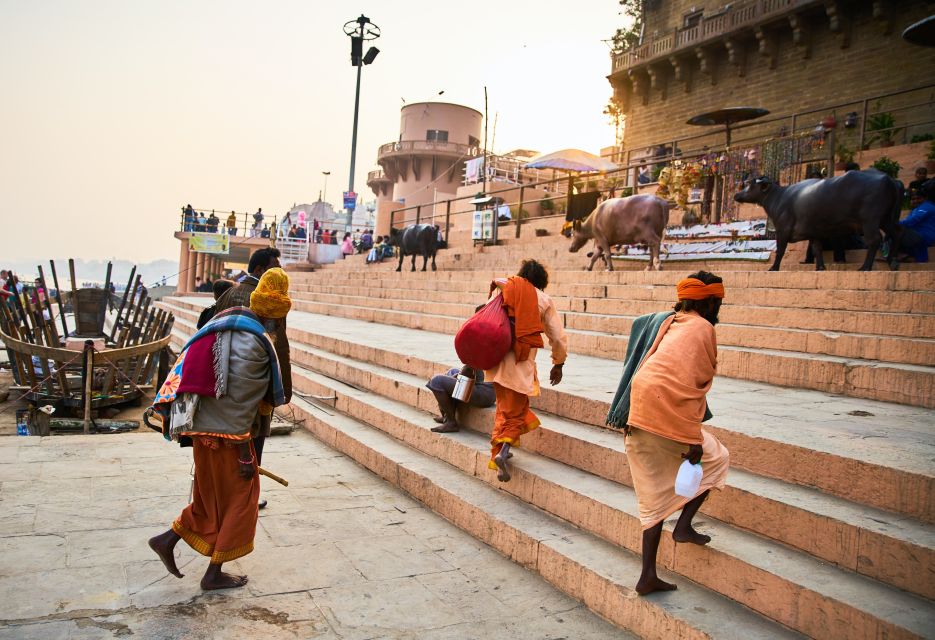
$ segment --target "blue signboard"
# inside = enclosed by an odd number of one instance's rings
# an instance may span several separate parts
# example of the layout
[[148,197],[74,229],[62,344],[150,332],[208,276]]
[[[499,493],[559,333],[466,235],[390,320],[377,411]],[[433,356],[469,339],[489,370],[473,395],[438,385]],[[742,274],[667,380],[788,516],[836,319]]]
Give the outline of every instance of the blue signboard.
[[344,208],[348,210],[352,210],[356,209],[356,204],[357,196],[356,192],[345,191],[343,194],[343,200]]

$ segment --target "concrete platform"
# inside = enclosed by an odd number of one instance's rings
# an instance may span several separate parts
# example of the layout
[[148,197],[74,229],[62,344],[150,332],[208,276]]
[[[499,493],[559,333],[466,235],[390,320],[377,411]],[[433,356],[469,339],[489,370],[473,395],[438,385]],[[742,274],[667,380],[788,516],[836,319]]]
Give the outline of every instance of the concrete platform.
[[181,542],[176,551],[185,579],[170,577],[145,543],[148,537],[166,529],[188,498],[191,452],[166,443],[156,434],[0,438],[0,638],[53,640],[71,638],[211,639],[228,637],[354,639],[449,639],[511,637],[606,639],[635,637],[601,619],[578,602],[445,520],[359,465],[300,430],[290,436],[274,437],[267,442],[267,465],[291,481],[287,489],[263,479],[263,490],[271,505],[261,514],[255,552],[227,566],[252,578],[244,589],[203,594],[197,582],[207,562]]

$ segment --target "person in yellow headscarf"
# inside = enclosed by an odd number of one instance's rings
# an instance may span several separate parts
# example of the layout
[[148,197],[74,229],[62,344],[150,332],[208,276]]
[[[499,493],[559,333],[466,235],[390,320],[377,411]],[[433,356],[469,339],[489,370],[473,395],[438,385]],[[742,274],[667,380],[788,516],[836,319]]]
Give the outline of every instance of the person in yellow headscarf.
[[[681,508],[681,514],[671,534],[676,543],[708,544],[710,537],[696,531],[692,525],[693,518],[712,489],[723,488],[729,466],[729,452],[715,437],[702,428],[702,423],[711,417],[706,398],[716,372],[717,344],[715,331],[724,291],[722,278],[701,270],[680,281],[677,286],[678,301],[673,312],[650,314],[633,320],[623,377],[608,418],[608,424],[626,429],[625,444],[628,464],[637,498],[642,530],[642,573],[636,586],[639,595],[676,589],[676,585],[664,582],[657,575],[656,558],[664,520]],[[675,494],[675,480],[684,458],[693,464],[702,463],[702,482],[692,498]]]
[[[276,336],[281,322],[284,326],[285,318],[292,305],[288,292],[290,282],[287,274],[279,266],[266,270],[260,278],[255,290],[250,294],[250,310],[257,315],[275,344]],[[259,409],[260,415],[267,418],[272,415],[273,405],[264,399],[260,404]],[[288,353],[288,344],[284,350]],[[262,444],[258,449],[262,451]]]
[[[239,284],[230,289],[219,298],[216,305],[217,312],[236,307],[249,307],[258,315],[274,345],[280,369],[283,388],[286,402],[290,402],[292,391],[290,352],[290,346],[287,338],[286,313],[291,306],[291,300],[288,306],[283,305],[283,296],[288,300],[289,279],[280,267],[280,251],[273,247],[258,249],[251,255],[248,266],[248,275],[243,278]],[[258,467],[260,465],[265,439],[270,433],[271,411],[265,415],[259,413],[252,429]],[[274,314],[268,317],[254,309],[252,303],[253,294],[260,288],[260,282],[269,271],[279,272],[269,277],[263,287],[264,293],[256,299],[264,312]],[[261,499],[259,503],[261,509],[266,507],[266,499]]]

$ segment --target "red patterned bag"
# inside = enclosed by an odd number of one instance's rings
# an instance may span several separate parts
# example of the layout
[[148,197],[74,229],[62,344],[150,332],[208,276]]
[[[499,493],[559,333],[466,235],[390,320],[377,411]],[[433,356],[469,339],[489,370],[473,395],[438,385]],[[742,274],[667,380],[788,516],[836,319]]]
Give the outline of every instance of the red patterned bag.
[[462,362],[476,369],[487,370],[497,366],[503,359],[512,346],[512,334],[509,318],[503,304],[502,295],[497,295],[463,324],[455,336],[455,348],[458,356]]

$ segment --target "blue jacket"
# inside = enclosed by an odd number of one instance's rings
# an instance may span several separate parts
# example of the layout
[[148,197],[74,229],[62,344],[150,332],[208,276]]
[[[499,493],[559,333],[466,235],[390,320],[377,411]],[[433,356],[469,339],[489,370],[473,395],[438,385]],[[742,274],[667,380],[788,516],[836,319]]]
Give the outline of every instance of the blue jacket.
[[[935,245],[935,202],[927,200],[912,211],[907,217],[899,222],[903,226],[912,229],[921,236],[927,246],[931,246]],[[922,260],[927,260],[927,251],[923,251],[918,252],[922,255]],[[917,260],[921,257],[915,256]]]

